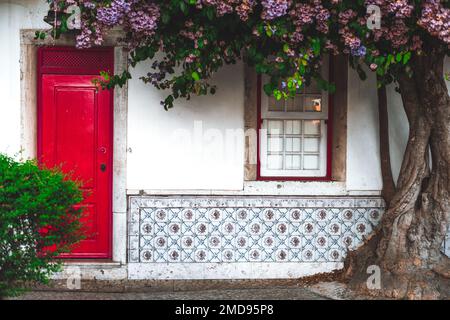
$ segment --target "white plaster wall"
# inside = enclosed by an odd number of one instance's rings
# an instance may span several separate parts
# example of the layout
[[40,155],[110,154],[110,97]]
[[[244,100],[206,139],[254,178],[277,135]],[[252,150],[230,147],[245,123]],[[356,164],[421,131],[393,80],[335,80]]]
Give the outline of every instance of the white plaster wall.
[[[402,162],[403,157],[407,142],[409,127],[400,94],[395,91],[395,85],[390,85],[387,92],[388,98],[389,125],[390,143],[391,165],[395,181],[397,181]],[[445,73],[450,73],[450,59],[448,56],[445,61],[444,70]],[[446,80],[447,87],[450,93],[450,82]]]
[[404,110],[402,100],[400,94],[395,91],[395,85],[391,85],[387,88],[388,106],[389,128],[389,133],[391,164],[392,172],[394,177],[394,181],[397,181],[399,174],[403,157],[406,147],[408,136],[409,126],[405,111]]
[[0,34],[0,43],[2,44],[0,52],[0,152],[12,155],[17,155],[20,150],[20,46],[20,42],[19,33],[20,29],[29,28],[48,28],[48,25],[44,22],[42,18],[45,14],[47,9],[47,2],[40,0],[9,0],[11,1],[0,0]]
[[367,70],[368,79],[364,81],[360,80],[358,74],[354,70],[350,68],[348,82],[348,110],[347,155],[347,190],[352,191],[359,190],[363,191],[380,190],[382,186],[379,150],[379,133],[377,103],[375,75]]
[[[243,130],[243,73],[241,65],[230,67],[217,75],[218,92],[216,96],[198,97],[189,102],[177,101],[174,109],[167,112],[158,103],[165,95],[136,79],[145,73],[147,65],[142,65],[133,71],[133,78],[129,87],[129,121],[128,190],[162,191],[170,194],[170,190],[182,190],[186,193],[190,190],[243,190],[242,151],[241,145],[230,149],[222,144],[227,129],[236,129]],[[354,71],[350,69],[348,100],[349,109],[348,124],[347,189],[350,193],[360,191],[377,193],[381,188],[377,102],[375,78],[368,73],[370,78],[362,83]],[[215,130],[218,135],[209,140],[204,133],[209,130]],[[178,135],[173,136],[176,131],[186,133],[187,138],[183,139]],[[199,129],[199,121],[202,121],[203,135],[198,135]],[[303,182],[301,192],[308,193],[307,187]],[[311,190],[317,190],[317,186],[311,185]]]
[[142,64],[131,70],[133,77],[129,84],[128,148],[128,188],[136,190],[145,189],[205,189],[238,190],[243,188],[244,95],[243,64],[226,67],[217,74],[212,81],[219,87],[215,95],[194,97],[189,101],[181,99],[177,100],[173,109],[166,112],[159,102],[166,96],[164,92],[159,91],[150,85],[145,84],[138,78],[150,70],[150,63]]

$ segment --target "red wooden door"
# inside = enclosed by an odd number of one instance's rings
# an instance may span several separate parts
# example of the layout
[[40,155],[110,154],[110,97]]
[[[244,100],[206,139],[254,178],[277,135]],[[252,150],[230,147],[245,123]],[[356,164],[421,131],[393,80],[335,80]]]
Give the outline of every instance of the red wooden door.
[[76,247],[71,254],[64,255],[65,258],[111,258],[111,221],[112,216],[111,201],[112,183],[111,179],[112,167],[112,93],[107,90],[98,90],[91,81],[96,75],[70,74],[50,74],[40,74],[39,131],[40,135],[39,152],[39,161],[49,167],[60,166],[64,172],[70,173],[73,178],[81,181],[83,190],[86,196],[84,201],[81,205],[84,209],[84,222],[87,227],[87,238]]

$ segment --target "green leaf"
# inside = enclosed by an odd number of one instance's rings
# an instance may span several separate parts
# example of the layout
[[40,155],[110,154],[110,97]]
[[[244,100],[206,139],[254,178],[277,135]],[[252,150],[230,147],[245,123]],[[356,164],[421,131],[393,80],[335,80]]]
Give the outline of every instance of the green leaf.
[[163,24],[168,24],[168,23],[170,20],[170,15],[166,12],[164,12],[161,17],[161,20]]
[[214,9],[213,9],[210,7],[209,6],[206,10],[206,13],[207,17],[210,21],[214,20]]
[[315,56],[319,56],[321,49],[321,44],[319,40],[315,38],[313,39],[312,40],[312,48]]
[[110,76],[108,72],[104,71],[100,71],[100,75],[104,78],[105,81],[108,81],[110,78]]
[[273,93],[275,98],[275,99],[279,101],[280,99],[281,101],[282,96],[283,96],[281,91],[277,89],[276,90],[275,89]]
[[268,69],[267,66],[266,66],[262,64],[257,64],[255,67],[255,71],[259,74],[263,74],[267,73]]
[[188,9],[185,2],[184,1],[180,1],[179,6],[181,11],[185,14],[189,13],[188,12]]
[[199,72],[193,71],[191,75],[192,77],[195,81],[199,81],[200,79],[200,75],[197,73]]
[[403,64],[405,65],[410,61],[412,54],[411,52],[407,52],[407,53],[403,55]]
[[267,85],[266,83],[263,87],[263,89],[265,93],[267,96],[271,96],[273,92],[273,89],[271,84],[269,82]]
[[393,55],[391,54],[389,54],[387,58],[387,63],[389,64],[394,63],[395,59]]

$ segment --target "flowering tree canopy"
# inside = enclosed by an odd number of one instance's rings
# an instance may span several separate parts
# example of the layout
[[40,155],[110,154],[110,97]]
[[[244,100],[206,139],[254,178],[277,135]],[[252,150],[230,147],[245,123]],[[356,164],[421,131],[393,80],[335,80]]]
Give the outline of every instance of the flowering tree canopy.
[[[81,10],[81,27],[76,39],[79,49],[102,44],[104,35],[113,28],[120,27],[126,32],[123,40],[128,47],[132,66],[147,59],[153,59],[152,70],[142,79],[161,89],[171,89],[171,93],[163,103],[165,107],[171,107],[175,99],[181,97],[189,98],[191,94],[201,95],[215,92],[215,87],[209,83],[210,77],[224,65],[234,63],[241,59],[255,68],[257,73],[270,76],[270,82],[264,86],[265,92],[279,99],[292,96],[301,86],[315,80],[325,89],[333,88],[319,76],[320,63],[325,54],[348,53],[361,76],[364,76],[360,63],[364,62],[384,80],[392,81],[393,70],[407,66],[412,54],[425,54],[432,45],[448,52],[450,44],[450,1],[445,0],[215,0],[49,0],[52,11],[60,16],[53,31],[58,34],[68,31],[67,21],[72,13],[67,8],[76,4]],[[108,77],[107,87],[121,84],[130,77],[129,73]],[[164,53],[155,56],[158,51]]]
[[[75,41],[80,49],[102,44],[104,35],[113,28],[120,28],[124,35],[122,41],[130,52],[130,64],[134,66],[141,61],[152,60],[151,70],[141,79],[161,89],[167,89],[171,91],[162,103],[167,108],[172,107],[176,98],[214,93],[216,89],[210,82],[214,73],[223,66],[242,60],[269,79],[264,86],[265,93],[280,99],[292,97],[304,86],[315,80],[322,89],[333,90],[333,85],[321,78],[321,63],[327,55],[346,54],[361,77],[365,77],[364,64],[376,73],[379,85],[396,82],[402,97],[410,132],[394,195],[382,220],[379,232],[354,254],[350,254],[346,261],[345,274],[354,274],[355,285],[365,289],[367,282],[367,267],[377,265],[383,270],[383,285],[388,296],[415,298],[420,296],[431,298],[450,292],[443,284],[448,284],[449,259],[439,252],[450,222],[450,105],[450,97],[443,77],[444,59],[450,52],[450,0],[49,0],[50,10],[46,20],[54,26],[52,32],[54,36],[70,31],[74,14],[78,12],[81,19]],[[120,75],[103,74],[101,85],[109,88],[123,84],[131,77],[127,71]],[[440,275],[448,279],[440,283]],[[38,33],[39,38],[46,33]]]

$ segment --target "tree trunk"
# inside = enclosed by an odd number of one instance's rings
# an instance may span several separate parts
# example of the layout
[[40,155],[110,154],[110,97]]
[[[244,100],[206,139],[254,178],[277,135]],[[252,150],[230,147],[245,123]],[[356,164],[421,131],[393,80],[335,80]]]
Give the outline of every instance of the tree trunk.
[[[410,126],[409,137],[401,169],[396,192],[381,223],[380,230],[365,246],[348,255],[344,274],[350,281],[350,285],[367,293],[398,298],[421,299],[448,298],[449,291],[450,260],[439,251],[446,234],[450,217],[450,100],[443,76],[444,53],[432,51],[426,56],[417,56],[412,59],[413,77],[409,78],[406,74],[400,74],[397,78],[400,88],[404,106]],[[377,265],[381,271],[381,290],[370,290],[366,283],[368,277],[367,268],[371,265]]]
[[377,90],[378,102],[379,119],[380,141],[380,147],[381,169],[383,184],[381,195],[385,201],[388,207],[393,198],[395,194],[395,185],[392,172],[390,155],[389,136],[388,108],[387,101],[387,96],[386,87],[383,83]]

